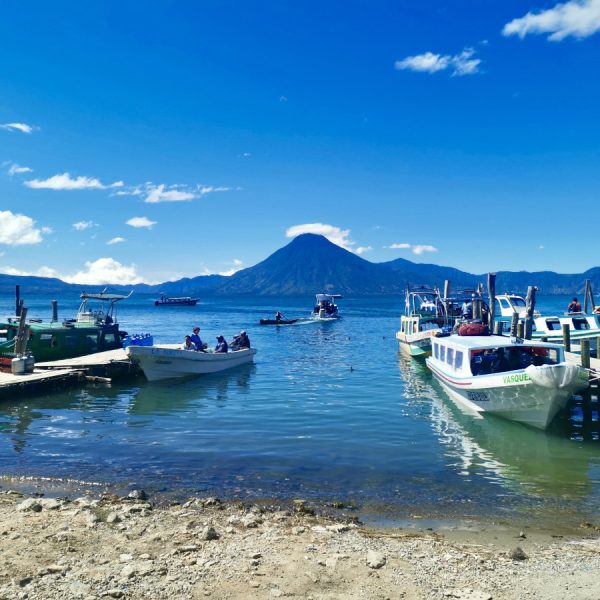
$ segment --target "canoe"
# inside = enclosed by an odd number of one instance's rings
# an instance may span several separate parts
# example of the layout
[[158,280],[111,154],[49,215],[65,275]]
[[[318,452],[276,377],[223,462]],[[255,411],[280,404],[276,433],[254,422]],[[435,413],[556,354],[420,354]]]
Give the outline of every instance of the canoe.
[[252,362],[257,349],[249,348],[225,353],[201,352],[186,350],[166,345],[161,346],[128,346],[127,353],[133,361],[138,364],[149,381],[154,381],[219,372]]
[[279,320],[273,319],[260,319],[259,323],[262,325],[288,325],[296,323],[299,319],[290,319],[287,320],[283,319]]

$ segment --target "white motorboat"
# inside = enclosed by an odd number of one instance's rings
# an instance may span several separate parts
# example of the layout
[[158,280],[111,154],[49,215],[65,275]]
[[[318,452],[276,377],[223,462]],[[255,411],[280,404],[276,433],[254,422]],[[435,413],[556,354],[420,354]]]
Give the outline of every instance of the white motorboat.
[[225,353],[203,352],[182,349],[178,346],[168,345],[157,345],[153,346],[128,346],[127,352],[131,359],[138,364],[149,381],[156,381],[166,379],[219,372],[253,362],[257,350],[253,348],[248,348]]
[[520,341],[503,336],[471,336],[452,335],[432,339],[432,356],[425,361],[432,372],[453,399],[469,410],[478,413],[490,413],[544,430],[564,406],[573,393],[588,386],[588,373],[579,366],[565,363],[564,349],[562,345],[528,340]]
[[311,316],[312,319],[329,320],[334,319],[338,319],[342,316],[339,313],[338,307],[333,300],[341,298],[343,297],[338,294],[332,294],[320,293],[316,295],[316,304],[313,309]]
[[412,357],[428,357],[431,353],[431,338],[444,332],[453,320],[448,317],[445,305],[438,290],[434,288],[422,287],[412,290],[407,289],[405,299],[405,314],[400,317],[400,329],[396,334],[400,351]]
[[[562,327],[568,325],[570,332],[570,340],[577,341],[584,339],[590,339],[593,343],[600,334],[600,315],[580,312],[554,316],[544,316],[535,310],[533,317],[532,338],[538,340],[543,338],[551,342],[562,342],[563,338]],[[514,313],[518,313],[520,321],[525,318],[525,301],[522,297],[512,294],[503,294],[496,297],[500,310],[499,320],[503,323],[503,332],[509,333],[511,319]]]

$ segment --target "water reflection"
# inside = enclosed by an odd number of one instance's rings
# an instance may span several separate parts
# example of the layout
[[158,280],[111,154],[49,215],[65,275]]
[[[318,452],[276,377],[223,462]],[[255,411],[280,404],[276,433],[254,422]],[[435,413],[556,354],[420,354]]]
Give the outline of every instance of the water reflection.
[[129,412],[135,415],[170,415],[189,408],[192,402],[196,408],[209,398],[218,402],[225,402],[231,389],[235,387],[237,392],[248,392],[250,380],[256,369],[256,365],[250,364],[241,366],[230,371],[183,380],[178,382],[168,381],[150,383],[145,381],[136,392],[132,394]]
[[[589,494],[598,482],[593,479],[591,473],[600,463],[600,449],[595,443],[577,443],[572,440],[570,412],[566,412],[558,418],[550,429],[545,432],[489,415],[477,417],[461,411],[445,393],[443,389],[432,377],[424,364],[399,356],[400,373],[405,382],[404,393],[410,397],[414,394],[431,398],[431,426],[436,438],[442,446],[450,467],[463,477],[479,475],[502,486],[541,496],[582,498]],[[597,422],[589,421],[583,429],[597,427]],[[581,399],[575,398],[573,404],[582,403]]]

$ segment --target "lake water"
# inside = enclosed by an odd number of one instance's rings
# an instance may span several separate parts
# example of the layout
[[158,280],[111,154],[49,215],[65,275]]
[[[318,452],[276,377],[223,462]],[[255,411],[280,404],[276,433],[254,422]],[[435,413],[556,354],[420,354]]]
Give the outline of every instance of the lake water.
[[[279,308],[288,317],[308,315],[313,297],[273,299],[249,298],[209,298],[190,308],[155,308],[149,297],[135,296],[120,305],[120,326],[131,333],[152,332],[157,343],[178,342],[198,323],[204,340],[214,345],[216,334],[230,337],[244,327],[258,351],[255,365],[186,381],[151,384],[142,379],[108,387],[103,385],[0,404],[0,469],[6,487],[14,487],[15,478],[25,477],[61,492],[71,481],[92,484],[122,492],[135,487],[181,499],[199,493],[231,498],[287,500],[300,497],[324,503],[339,501],[354,503],[361,518],[378,523],[400,523],[419,515],[434,519],[495,516],[499,519],[524,518],[568,525],[595,518],[600,500],[600,432],[597,403],[576,397],[545,433],[491,417],[476,419],[461,413],[431,376],[424,364],[400,357],[394,336],[403,304],[403,298],[345,299],[339,302],[343,318],[339,322],[311,323],[277,328],[257,326],[258,318],[271,316]],[[50,297],[25,297],[31,316],[50,317]],[[569,298],[541,297],[537,306],[548,314],[564,310]],[[60,317],[74,317],[79,300],[76,296],[60,299]],[[0,298],[0,315],[12,314],[13,297]]]

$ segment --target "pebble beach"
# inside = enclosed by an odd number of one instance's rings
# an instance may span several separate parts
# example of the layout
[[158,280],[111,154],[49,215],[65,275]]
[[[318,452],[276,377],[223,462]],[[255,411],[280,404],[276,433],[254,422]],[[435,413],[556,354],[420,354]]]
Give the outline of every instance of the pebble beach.
[[522,531],[511,526],[457,528],[444,531],[365,527],[342,506],[338,507],[339,517],[320,516],[310,504],[298,499],[286,507],[223,502],[216,498],[193,498],[175,505],[155,505],[143,490],[135,490],[126,497],[108,495],[63,499],[26,496],[9,489],[0,493],[0,599],[56,599],[99,600],[103,598],[145,599],[245,598],[368,599],[454,599],[480,600],[530,598],[598,598],[598,573],[600,569],[599,527],[583,522],[578,535],[559,535],[546,532]]

